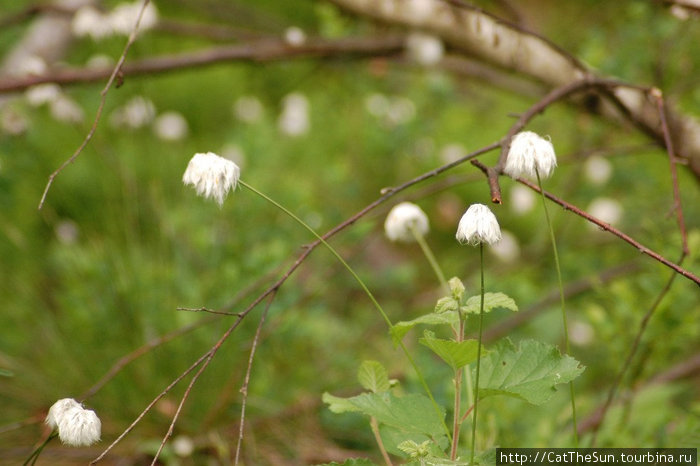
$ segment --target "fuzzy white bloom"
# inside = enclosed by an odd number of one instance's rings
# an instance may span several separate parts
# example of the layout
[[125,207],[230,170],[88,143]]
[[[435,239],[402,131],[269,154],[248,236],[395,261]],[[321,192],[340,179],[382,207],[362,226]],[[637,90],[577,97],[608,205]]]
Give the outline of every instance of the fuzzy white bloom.
[[[618,223],[622,216],[623,209],[619,202],[613,199],[604,197],[600,197],[593,200],[589,205],[587,209],[587,212],[594,217],[606,223],[611,224]],[[597,228],[594,224],[590,223],[588,225],[593,229]]]
[[467,243],[473,245],[477,245],[481,243],[493,244],[499,241],[502,237],[498,222],[495,216],[488,207],[482,204],[472,204],[460,219],[456,235],[456,239],[462,244]]
[[284,34],[284,41],[289,45],[294,47],[298,47],[304,44],[306,40],[306,36],[304,32],[301,28],[297,27],[289,27]]
[[81,106],[69,97],[65,95],[60,95],[58,98],[50,102],[50,111],[52,116],[55,120],[67,123],[81,123],[84,119],[84,112]]
[[585,163],[584,170],[586,178],[594,184],[599,185],[603,184],[609,180],[612,174],[613,169],[610,161],[603,157],[599,156],[591,156]]
[[89,36],[95,41],[114,34],[114,30],[107,16],[103,15],[101,12],[91,5],[85,5],[77,10],[73,17],[71,24],[72,33],[77,37],[82,37]]
[[444,53],[444,46],[442,42],[438,37],[420,32],[411,32],[406,39],[406,52],[408,57],[420,65],[428,67],[435,65],[442,60]]
[[49,103],[57,99],[61,94],[61,90],[60,86],[54,83],[45,83],[33,86],[32,86],[25,91],[25,97],[27,101],[31,106],[36,107]]
[[247,123],[257,123],[262,117],[264,109],[262,104],[258,98],[253,96],[242,96],[235,101],[233,110],[236,117],[240,120]]
[[540,177],[545,178],[549,177],[556,166],[556,157],[552,143],[533,132],[527,131],[519,133],[512,138],[504,171],[508,175],[514,178],[525,176],[536,178],[538,172]]
[[[107,17],[109,23],[112,29],[118,34],[129,36],[133,30],[142,7],[142,1],[137,1],[131,4],[125,3],[118,5]],[[145,9],[139,25],[139,33],[153,28],[158,21],[158,12],[152,0]]]
[[140,128],[151,123],[155,117],[156,111],[155,107],[152,101],[141,96],[135,96],[128,101],[121,107],[114,110],[110,118],[110,122],[115,128],[126,127],[134,129]]
[[513,212],[519,215],[523,215],[532,210],[536,202],[536,198],[533,192],[527,187],[520,185],[514,185],[510,191],[510,199],[509,206]]
[[154,133],[161,139],[167,141],[177,141],[182,139],[187,136],[189,130],[187,120],[180,113],[173,111],[165,112],[157,117],[154,122]]
[[235,190],[240,176],[240,168],[232,161],[219,156],[211,152],[195,154],[190,161],[184,174],[182,180],[185,185],[192,185],[195,189],[198,195],[216,200],[220,206],[230,190]]
[[520,247],[516,236],[508,231],[503,230],[501,240],[491,245],[489,249],[497,258],[506,263],[511,263],[518,259],[520,255]]
[[278,120],[278,126],[281,132],[289,136],[300,136],[306,134],[309,130],[310,126],[309,115],[309,101],[302,93],[293,93],[284,97],[282,104],[283,108]]
[[384,226],[387,237],[392,241],[410,242],[415,241],[414,233],[424,237],[429,230],[429,223],[428,218],[424,211],[417,205],[409,202],[402,202],[393,207],[387,216]]
[[82,405],[73,399],[67,398],[58,401],[51,407],[45,421],[47,425],[53,429],[58,429],[59,437],[63,443],[72,446],[88,446],[100,440],[101,432],[101,423],[95,412],[91,410],[84,409]]

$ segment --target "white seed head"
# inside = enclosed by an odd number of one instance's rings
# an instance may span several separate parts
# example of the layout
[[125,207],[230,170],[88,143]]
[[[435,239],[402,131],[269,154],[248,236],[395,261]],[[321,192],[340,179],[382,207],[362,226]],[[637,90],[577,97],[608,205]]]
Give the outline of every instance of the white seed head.
[[501,239],[501,231],[497,220],[495,216],[488,207],[482,204],[472,204],[463,215],[459,223],[456,235],[456,239],[463,244],[477,245],[481,243],[493,244]]
[[53,429],[57,428],[61,419],[63,419],[67,411],[71,409],[79,408],[83,407],[75,400],[71,398],[65,398],[59,400],[52,405],[45,420],[46,424]]
[[410,242],[415,241],[414,233],[423,236],[429,231],[429,223],[428,218],[424,211],[418,206],[409,202],[403,202],[393,207],[387,216],[384,226],[387,237],[392,241]]
[[161,139],[167,141],[177,141],[182,139],[187,136],[189,130],[187,121],[182,114],[174,111],[167,112],[164,112],[155,119],[153,128],[156,135]]
[[195,189],[198,195],[216,200],[220,206],[230,190],[235,190],[240,176],[240,168],[232,161],[219,156],[211,152],[195,154],[190,161],[184,174],[182,180],[185,185],[192,185]]
[[535,179],[538,173],[541,178],[546,178],[550,176],[556,166],[556,157],[552,143],[533,132],[527,131],[519,133],[512,138],[504,171],[508,175],[514,178],[525,176]]
[[427,67],[435,65],[442,60],[444,53],[444,46],[442,42],[438,37],[420,32],[411,32],[406,39],[406,53],[409,58],[420,65]]
[[95,412],[79,406],[67,409],[58,420],[58,427],[59,437],[63,443],[75,447],[92,445],[100,440],[101,432],[101,423]]

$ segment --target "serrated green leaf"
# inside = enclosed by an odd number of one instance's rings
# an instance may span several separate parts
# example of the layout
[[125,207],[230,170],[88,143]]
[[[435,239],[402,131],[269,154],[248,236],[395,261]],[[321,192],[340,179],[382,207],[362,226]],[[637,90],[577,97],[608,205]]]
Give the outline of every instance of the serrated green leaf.
[[459,306],[459,302],[455,298],[451,297],[443,297],[438,300],[434,309],[434,313],[438,314],[457,310]]
[[417,325],[421,324],[430,325],[439,325],[446,324],[451,325],[455,324],[460,320],[455,312],[446,312],[444,313],[432,313],[424,315],[410,321],[403,321],[399,322],[392,327],[390,332],[395,346],[399,346],[398,345],[407,332]]
[[[425,330],[424,337],[419,339],[419,342],[429,348],[449,365],[455,371],[477,360],[478,344],[478,340],[467,340],[460,342],[436,338],[433,332]],[[482,349],[482,355],[486,353]]]
[[366,389],[375,393],[387,391],[390,389],[390,384],[387,372],[383,365],[377,361],[369,360],[365,360],[359,367],[357,376],[360,384]]
[[351,402],[351,398],[343,398],[334,396],[326,392],[324,392],[322,396],[322,401],[329,405],[329,410],[335,413],[354,412],[360,411],[360,409]]
[[479,389],[479,397],[482,398],[493,395],[505,395],[520,398],[536,405],[546,402],[556,391],[555,386],[562,383],[567,383],[580,375],[584,369],[577,360],[567,355],[562,355],[556,347],[547,343],[531,340],[521,341],[518,350],[508,338],[498,342],[488,355],[482,359]]
[[[496,308],[504,308],[513,311],[518,311],[518,308],[514,300],[503,293],[499,292],[495,293],[488,292],[484,294],[484,312],[487,313]],[[466,314],[471,313],[478,314],[480,310],[481,295],[477,295],[469,298],[462,308],[462,312]]]

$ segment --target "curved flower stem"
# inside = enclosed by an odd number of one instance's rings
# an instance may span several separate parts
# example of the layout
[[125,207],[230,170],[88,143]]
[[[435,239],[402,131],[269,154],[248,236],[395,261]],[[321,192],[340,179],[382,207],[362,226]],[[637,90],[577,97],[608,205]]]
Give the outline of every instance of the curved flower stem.
[[[547,207],[546,200],[539,173],[536,168],[537,180],[541,195],[545,216],[549,231],[550,238],[552,246],[557,274],[563,324],[565,343],[565,352],[570,355],[570,346],[564,292],[561,270],[557,246],[552,224],[550,218]],[[569,382],[572,411],[572,415],[574,442],[574,447],[578,448],[578,435],[576,411],[575,396],[573,381]]]
[[484,281],[484,262],[483,243],[479,243],[480,255],[480,285],[481,293],[479,319],[479,329],[477,353],[475,384],[475,390],[473,406],[472,434],[471,443],[470,465],[473,465],[474,460],[475,448],[476,432],[477,414],[479,395],[480,359],[481,361],[481,345],[483,333],[484,295],[485,290]]
[[412,226],[409,227],[415,239],[421,248],[429,263],[445,292],[449,294],[450,291],[446,280],[444,274],[431,249],[425,240],[425,238]]
[[48,445],[49,442],[58,436],[58,433],[54,432],[46,438],[46,440],[34,450],[31,454],[23,464],[23,466],[31,466],[35,465],[44,448]]
[[[306,229],[330,251],[349,273],[353,276],[379,312],[387,324],[390,329],[394,326],[388,316],[364,282],[354,270],[330,244],[311,227],[295,214],[268,196],[242,180],[239,180],[239,184],[256,194],[279,209]],[[442,424],[448,439],[451,439],[449,430],[441,413],[440,408],[435,399],[423,375],[403,342],[398,342],[400,346],[416,374],[423,388],[430,399],[433,406],[441,419]]]
[[370,426],[381,453],[386,465],[387,466],[394,466],[383,443],[379,430],[378,423],[375,417],[371,416],[370,419]]

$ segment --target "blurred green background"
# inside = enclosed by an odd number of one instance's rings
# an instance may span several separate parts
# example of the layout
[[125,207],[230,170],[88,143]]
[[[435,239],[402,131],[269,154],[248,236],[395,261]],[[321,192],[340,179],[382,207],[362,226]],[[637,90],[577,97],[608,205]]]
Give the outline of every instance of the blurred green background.
[[[232,63],[131,78],[109,92],[102,120],[88,148],[56,178],[42,211],[36,208],[49,175],[77,149],[92,124],[103,83],[63,87],[63,92],[84,110],[82,122],[59,122],[46,105],[33,107],[21,93],[3,105],[26,123],[25,131],[0,133],[0,453],[12,465],[24,459],[43,433],[41,418],[56,399],[84,394],[120,358],[160,336],[195,323],[193,330],[153,349],[130,364],[85,403],[103,419],[103,442],[85,453],[68,453],[55,441],[39,464],[85,463],[120,434],[158,393],[211,346],[235,318],[179,311],[177,307],[241,310],[284,271],[312,238],[280,212],[243,189],[231,194],[221,208],[181,184],[183,170],[194,153],[211,151],[234,158],[242,166],[242,178],[291,209],[320,232],[326,231],[378,198],[383,187],[394,186],[499,139],[536,97],[519,95],[464,76],[389,59],[319,61],[296,59],[266,64]],[[352,278],[321,248],[280,288],[265,324],[252,371],[243,456],[247,464],[304,464],[360,456],[379,458],[365,418],[331,414],[320,404],[321,393],[353,394],[359,389],[354,374],[363,359],[379,359],[410,390],[420,390],[403,356],[393,349],[385,324]],[[681,253],[666,155],[632,128],[611,124],[572,105],[556,104],[527,128],[552,137],[560,166],[544,188],[584,209],[604,197],[619,207],[617,227],[672,261]],[[680,21],[657,1],[517,2],[528,25],[606,75],[661,88],[683,111],[700,117],[700,24],[697,18]],[[588,278],[594,283],[567,300],[574,336],[572,354],[588,368],[576,382],[580,420],[600,406],[628,351],[641,319],[668,280],[670,270],[560,208],[551,207],[566,284]],[[453,240],[457,222],[470,203],[490,203],[484,177],[467,163],[409,189],[334,238],[332,242],[369,285],[394,321],[410,319],[430,310],[439,295],[438,285],[417,245],[391,244],[382,233],[387,210],[402,199],[418,203],[431,218],[428,241],[448,276],[460,276],[473,294],[478,291],[478,252]],[[652,319],[615,408],[602,428],[600,446],[692,446],[700,444],[699,377],[648,386],[649,379],[700,352],[700,301],[697,286],[680,276]],[[229,338],[194,388],[175,427],[175,437],[191,439],[196,447],[192,456],[178,457],[169,446],[162,459],[166,464],[229,464],[237,440],[242,382],[254,333],[263,307],[258,307]],[[346,15],[328,3],[307,1],[189,2],[156,2],[161,19],[212,24],[244,32],[281,37],[289,26],[301,27],[310,38],[389,33],[392,29]],[[556,277],[539,199],[522,195],[510,179],[502,179],[505,204],[493,207],[502,228],[513,234],[519,250],[508,257],[487,253],[486,290],[506,292],[525,310],[556,291]],[[567,390],[561,390],[552,403],[534,408],[514,399],[484,402],[480,446],[569,446]],[[161,401],[115,450],[129,464],[139,464],[159,445],[187,383],[188,377]],[[188,122],[187,135],[173,142],[159,137],[151,120],[137,129],[118,124],[120,111],[137,95],[151,102],[154,117],[176,111]],[[143,34],[129,52],[129,60],[210,47],[213,40],[156,28]],[[679,177],[691,250],[684,267],[699,274],[700,208],[697,179],[680,166]],[[562,345],[560,314],[555,300],[509,335],[515,340],[531,337]],[[64,62],[81,67],[97,54],[117,59],[124,45],[123,36],[100,40],[76,39]],[[441,402],[450,400],[451,377],[410,335],[406,339]],[[279,118],[291,92],[308,98],[309,130],[295,137],[279,130]],[[9,53],[32,22],[28,20],[0,28],[0,54]],[[0,8],[6,17],[35,2],[21,0]],[[612,172],[605,180],[596,179],[590,155]],[[490,328],[512,317],[503,310],[486,316]],[[482,1],[479,6],[504,15],[504,2]],[[608,270],[623,265],[626,271],[609,280],[597,278]],[[497,152],[479,158],[493,165]]]

